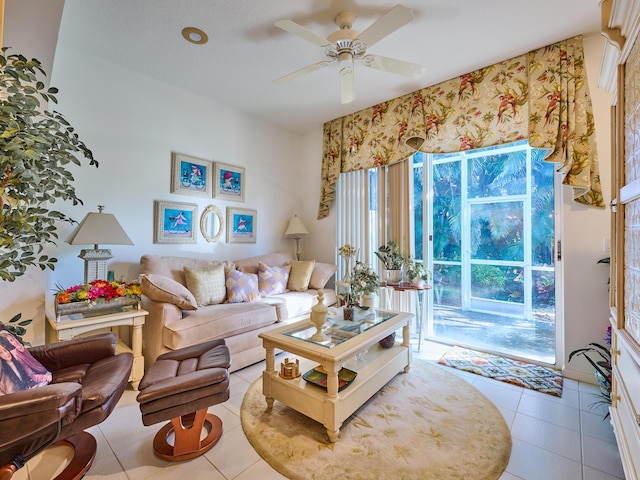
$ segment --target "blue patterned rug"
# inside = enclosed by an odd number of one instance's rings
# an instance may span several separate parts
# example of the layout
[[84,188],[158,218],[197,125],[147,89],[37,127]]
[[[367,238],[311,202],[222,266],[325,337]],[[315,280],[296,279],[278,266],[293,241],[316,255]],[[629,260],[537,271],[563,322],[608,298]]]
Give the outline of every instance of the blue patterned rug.
[[507,358],[492,354],[472,350],[457,346],[454,346],[441,357],[438,363],[443,365],[533,390],[559,397],[562,397],[563,377],[559,370]]

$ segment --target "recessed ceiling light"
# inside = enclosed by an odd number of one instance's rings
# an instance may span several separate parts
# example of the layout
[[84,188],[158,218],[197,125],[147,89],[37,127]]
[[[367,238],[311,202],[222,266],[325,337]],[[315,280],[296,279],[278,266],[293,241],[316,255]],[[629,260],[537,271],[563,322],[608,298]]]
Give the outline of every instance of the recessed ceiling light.
[[188,42],[196,44],[204,44],[208,42],[208,37],[206,33],[200,29],[193,27],[185,27],[182,31],[182,35]]

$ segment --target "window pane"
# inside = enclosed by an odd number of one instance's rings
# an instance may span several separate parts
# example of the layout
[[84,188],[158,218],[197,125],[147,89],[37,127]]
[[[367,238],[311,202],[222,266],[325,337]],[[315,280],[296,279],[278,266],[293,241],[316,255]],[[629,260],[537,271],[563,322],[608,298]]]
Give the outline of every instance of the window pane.
[[424,205],[423,198],[423,184],[424,154],[419,152],[413,155],[413,173],[414,195],[414,229],[415,251],[415,259],[423,259],[423,241],[424,237],[423,233],[423,209]]
[[460,161],[454,161],[433,165],[433,260],[461,261],[461,192]]
[[471,254],[472,259],[518,261],[524,261],[523,226],[523,202],[507,202],[483,204],[474,204],[470,206],[471,220],[470,226]]
[[552,163],[543,161],[544,150],[534,149],[532,153],[532,190],[531,197],[532,219],[532,265],[537,266],[553,266],[553,249],[555,212],[554,207],[554,167]]
[[550,318],[553,322],[555,318],[555,273],[552,271],[542,271],[534,270],[532,273],[532,305],[535,316],[541,318]]
[[503,266],[473,264],[471,267],[471,296],[491,300],[495,300],[518,303],[523,303],[524,299],[524,282],[523,267]]
[[434,300],[435,304],[445,306],[458,307],[462,307],[461,294],[461,265],[434,264],[433,269],[433,280]]
[[492,197],[520,194],[526,194],[526,150],[520,150],[513,152],[474,158],[469,161],[468,168],[469,179],[468,198]]

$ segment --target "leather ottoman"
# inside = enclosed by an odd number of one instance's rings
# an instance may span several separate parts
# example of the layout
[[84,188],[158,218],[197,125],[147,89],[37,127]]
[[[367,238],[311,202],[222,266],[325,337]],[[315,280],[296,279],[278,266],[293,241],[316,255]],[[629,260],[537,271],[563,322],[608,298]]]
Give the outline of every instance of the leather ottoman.
[[[145,374],[140,383],[137,399],[142,415],[142,423],[146,426],[170,420],[156,435],[153,443],[154,453],[163,459],[175,461],[186,460],[201,455],[213,447],[222,436],[222,422],[219,417],[207,412],[208,407],[226,401],[229,397],[229,375],[228,370],[231,364],[230,354],[224,340],[215,340],[177,350],[160,355]],[[205,438],[201,439],[201,434],[203,427],[209,432]],[[173,446],[166,439],[174,433]]]

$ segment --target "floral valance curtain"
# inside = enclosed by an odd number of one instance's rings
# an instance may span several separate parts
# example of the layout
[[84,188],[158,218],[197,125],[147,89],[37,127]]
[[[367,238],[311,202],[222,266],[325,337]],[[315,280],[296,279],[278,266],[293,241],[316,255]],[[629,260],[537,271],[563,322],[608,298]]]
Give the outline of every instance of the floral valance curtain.
[[487,67],[328,122],[324,126],[321,197],[318,218],[325,218],[335,197],[335,184],[340,173],[392,164],[401,161],[418,150],[430,153],[447,153],[496,145],[527,139],[532,147],[547,150],[546,160],[560,164],[558,169],[563,175],[563,184],[572,187],[574,200],[589,206],[604,208],[598,168],[593,113],[585,69],[582,37],[578,36]]

